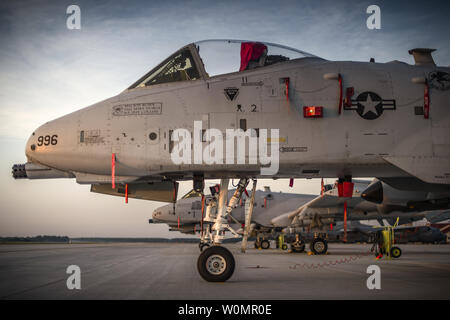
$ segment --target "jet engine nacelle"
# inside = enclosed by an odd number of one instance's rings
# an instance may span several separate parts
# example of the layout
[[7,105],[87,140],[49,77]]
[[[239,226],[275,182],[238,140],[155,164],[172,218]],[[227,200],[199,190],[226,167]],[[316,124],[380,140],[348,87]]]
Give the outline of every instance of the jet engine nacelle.
[[415,211],[446,209],[450,205],[449,201],[448,194],[437,193],[418,191],[408,191],[396,189],[388,184],[377,179],[373,179],[375,180],[361,193],[361,197],[365,200],[377,204],[378,210],[381,213],[389,213],[393,211]]
[[396,189],[381,181],[375,178],[374,181],[361,193],[361,197],[365,200],[371,202],[379,204],[388,205],[405,205],[409,200],[421,198],[426,199],[428,192],[410,191],[404,191]]

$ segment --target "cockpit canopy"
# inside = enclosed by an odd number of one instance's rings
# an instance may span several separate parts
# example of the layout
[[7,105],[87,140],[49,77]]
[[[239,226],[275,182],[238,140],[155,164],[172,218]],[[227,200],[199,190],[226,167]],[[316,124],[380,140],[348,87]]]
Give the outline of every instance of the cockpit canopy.
[[205,40],[190,44],[182,48],[149,72],[127,89],[131,89],[159,84],[182,81],[205,79],[216,76],[230,73],[239,72],[267,66],[295,59],[310,57],[317,57],[311,54],[295,49],[284,46],[271,43],[239,40]]
[[180,81],[200,79],[200,74],[192,55],[191,51],[189,47],[185,47],[168,58],[159,65],[138,81],[136,86],[134,85],[131,87],[143,87],[158,84]]

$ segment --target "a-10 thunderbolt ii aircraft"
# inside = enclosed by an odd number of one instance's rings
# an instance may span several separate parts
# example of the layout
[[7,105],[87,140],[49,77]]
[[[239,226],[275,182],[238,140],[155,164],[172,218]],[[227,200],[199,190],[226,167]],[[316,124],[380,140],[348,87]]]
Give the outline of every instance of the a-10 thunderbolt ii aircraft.
[[[265,178],[339,178],[340,196],[352,196],[352,177],[375,177],[397,189],[427,191],[427,197],[418,199],[417,205],[431,209],[449,204],[448,193],[450,186],[450,91],[449,68],[436,66],[431,55],[432,49],[411,49],[416,64],[412,65],[397,61],[382,63],[371,62],[329,61],[296,49],[263,42],[225,40],[196,42],[183,47],[118,95],[44,124],[32,133],[26,145],[27,164],[12,167],[15,178],[75,178],[78,183],[91,184],[94,192],[153,200],[176,200],[177,180],[193,180],[196,191],[203,191],[205,179],[221,178],[221,190],[217,206],[217,215],[212,230],[212,241],[215,245],[202,252],[197,265],[200,275],[208,281],[226,281],[233,273],[235,264],[232,253],[219,245],[228,226],[226,218],[239,199],[250,179]],[[240,178],[237,190],[228,203],[227,192],[230,178]]]
[[[376,220],[383,226],[385,220],[389,225],[411,223],[425,218],[433,222],[439,222],[450,218],[450,210],[422,211],[414,208],[412,204],[418,196],[417,192],[397,190],[376,179],[372,180],[353,180],[354,188],[352,197],[346,200],[338,196],[337,183],[324,185],[319,195],[272,192],[268,186],[256,191],[254,207],[250,227],[250,234],[256,235],[255,248],[269,249],[270,244],[269,239],[274,238],[281,233],[287,236],[287,242],[291,243],[292,252],[302,252],[305,248],[305,241],[310,240],[310,249],[316,254],[325,254],[328,248],[327,237],[317,237],[318,239],[307,239],[302,236],[307,232],[312,232],[329,235],[331,231],[335,232],[340,224],[343,228],[343,236],[340,240],[347,241],[347,220],[352,222],[349,232],[354,231],[357,220]],[[203,234],[205,229],[209,228],[214,220],[210,216],[203,217],[202,212],[201,194],[192,190],[174,204],[165,205],[155,209],[152,215],[151,223],[165,223],[170,226],[170,230],[193,234],[197,232]],[[245,224],[245,201],[249,201],[248,196],[243,202],[244,195],[231,213],[227,222],[239,225]],[[380,184],[382,194],[378,193],[379,199],[366,199],[369,195],[361,195],[361,191],[368,190],[367,186]],[[205,206],[212,202],[218,191],[218,186],[210,187],[211,195],[206,195]],[[199,245],[201,249],[208,244],[202,240]],[[231,197],[235,190],[229,190],[227,195]],[[208,215],[217,213],[209,211]]]

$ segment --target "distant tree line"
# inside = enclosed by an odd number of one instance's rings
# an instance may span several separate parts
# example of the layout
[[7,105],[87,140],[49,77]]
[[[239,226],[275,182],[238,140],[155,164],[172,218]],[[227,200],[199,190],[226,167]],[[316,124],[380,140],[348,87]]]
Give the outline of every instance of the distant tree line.
[[[90,237],[70,238],[66,236],[61,236],[39,235],[40,236],[28,237],[0,237],[0,243],[110,243],[114,242],[129,243],[198,243],[200,239],[196,238],[171,238],[173,239],[165,238],[102,238]],[[234,243],[242,240],[239,238],[232,238],[228,239],[224,239],[223,243]]]
[[68,243],[70,242],[70,238],[66,236],[61,236],[41,235],[37,235],[39,236],[29,237],[0,237],[0,242],[2,243],[19,242],[39,242],[39,243],[43,242],[48,243],[48,242],[55,243]]
[[[196,238],[171,238],[173,239],[165,238],[86,238],[72,238],[70,239],[72,243],[99,242],[115,242],[136,243],[198,243],[200,239]],[[233,239],[224,239],[223,243],[232,243],[241,241],[240,237],[239,239],[231,238]]]

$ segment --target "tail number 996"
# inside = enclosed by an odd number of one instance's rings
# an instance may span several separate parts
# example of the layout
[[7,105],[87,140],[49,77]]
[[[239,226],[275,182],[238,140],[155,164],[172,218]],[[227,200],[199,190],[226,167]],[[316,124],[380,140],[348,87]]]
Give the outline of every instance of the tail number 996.
[[47,135],[45,136],[39,136],[38,139],[38,144],[36,145],[40,146],[44,145],[47,146],[51,144],[51,145],[55,145],[57,144],[57,140],[58,136],[56,135],[51,135],[53,136]]

